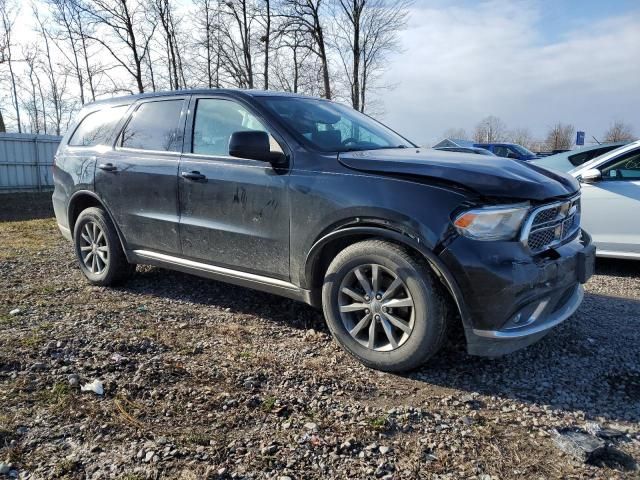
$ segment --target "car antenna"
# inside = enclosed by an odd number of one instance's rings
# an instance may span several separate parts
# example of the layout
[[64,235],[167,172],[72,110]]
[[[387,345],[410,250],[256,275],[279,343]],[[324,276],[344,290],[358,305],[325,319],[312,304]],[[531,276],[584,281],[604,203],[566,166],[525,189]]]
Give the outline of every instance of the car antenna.
[[592,135],[592,137],[598,145],[601,145],[601,142],[599,141],[598,140],[595,136]]

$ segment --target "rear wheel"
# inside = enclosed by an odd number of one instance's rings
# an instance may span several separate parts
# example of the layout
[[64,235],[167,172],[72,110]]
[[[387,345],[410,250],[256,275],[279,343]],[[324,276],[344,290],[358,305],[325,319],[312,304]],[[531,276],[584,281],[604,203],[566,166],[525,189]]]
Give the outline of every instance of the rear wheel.
[[446,312],[444,292],[436,281],[427,265],[411,256],[406,250],[395,244],[380,240],[367,240],[349,246],[336,256],[326,272],[322,295],[324,313],[333,336],[346,350],[367,366],[386,371],[404,371],[416,368],[437,352],[445,341],[448,321]]
[[74,246],[79,265],[83,273],[90,283],[103,286],[114,285],[130,277],[135,270],[136,266],[128,263],[114,226],[104,210],[97,207],[90,207],[81,212],[74,226]]

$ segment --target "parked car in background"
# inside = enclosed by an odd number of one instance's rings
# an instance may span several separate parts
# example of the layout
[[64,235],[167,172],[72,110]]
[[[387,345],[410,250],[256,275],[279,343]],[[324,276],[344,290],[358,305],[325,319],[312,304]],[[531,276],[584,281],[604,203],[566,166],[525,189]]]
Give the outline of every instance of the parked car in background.
[[512,143],[476,143],[472,146],[476,147],[483,148],[491,152],[497,156],[527,161],[539,158],[536,154],[532,152],[520,145]]
[[573,314],[583,300],[583,285],[593,272],[595,255],[590,236],[580,228],[580,184],[572,177],[509,159],[423,149],[381,124],[351,108],[325,100],[284,93],[231,90],[186,90],[115,98],[85,106],[61,143],[54,167],[54,210],[61,233],[73,243],[79,267],[90,283],[107,287],[125,279],[142,263],[203,276],[292,298],[322,308],[330,331],[343,348],[366,365],[389,372],[413,369],[438,352],[452,324],[461,320],[470,354],[494,356],[511,352],[536,341]]
[[568,172],[595,158],[619,147],[627,144],[629,142],[615,142],[588,146],[552,155],[531,161],[536,165],[564,172]]
[[592,160],[571,171],[572,175],[582,183],[582,224],[592,237],[597,246],[597,256],[627,259],[640,259],[640,140],[611,151]]
[[496,156],[488,150],[483,148],[467,147],[436,147],[435,150],[463,153],[469,153],[482,155],[487,156]]

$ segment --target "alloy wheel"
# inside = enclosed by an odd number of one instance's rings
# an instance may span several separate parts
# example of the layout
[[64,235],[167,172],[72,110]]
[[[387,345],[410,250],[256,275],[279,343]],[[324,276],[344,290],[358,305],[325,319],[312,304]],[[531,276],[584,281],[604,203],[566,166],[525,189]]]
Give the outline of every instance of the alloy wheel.
[[368,264],[356,267],[346,274],[341,283],[338,299],[340,316],[344,326],[353,339],[365,347],[377,351],[389,351],[397,349],[407,341],[413,330],[415,322],[415,309],[414,302],[406,285],[394,272],[379,264]]
[[109,264],[109,251],[105,234],[99,224],[93,221],[89,221],[83,225],[80,238],[80,252],[81,258],[86,268],[92,273],[98,275],[103,273]]

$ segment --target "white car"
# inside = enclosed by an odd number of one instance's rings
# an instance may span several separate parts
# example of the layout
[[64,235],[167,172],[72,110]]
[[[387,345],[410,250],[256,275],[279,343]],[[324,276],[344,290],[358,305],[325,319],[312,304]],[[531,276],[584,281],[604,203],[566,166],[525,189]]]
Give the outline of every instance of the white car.
[[582,183],[581,225],[592,237],[597,249],[597,256],[627,259],[640,259],[640,139],[595,158],[569,172]]

